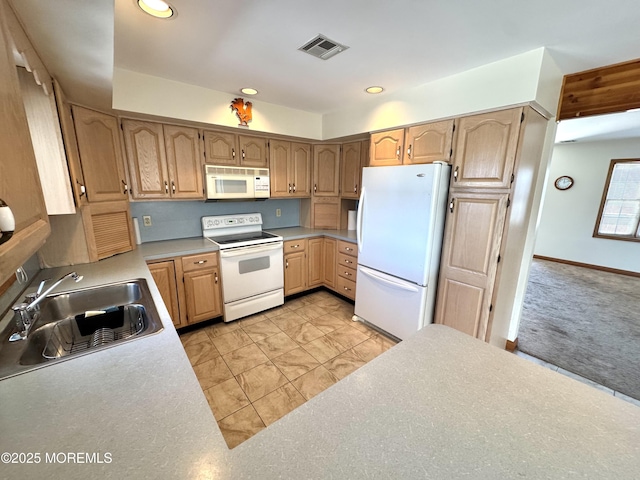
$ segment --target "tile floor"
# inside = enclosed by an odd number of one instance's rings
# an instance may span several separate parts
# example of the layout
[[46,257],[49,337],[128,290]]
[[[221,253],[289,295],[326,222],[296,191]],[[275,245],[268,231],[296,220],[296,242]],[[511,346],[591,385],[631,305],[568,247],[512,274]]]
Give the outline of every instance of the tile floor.
[[518,356],[532,362],[543,366],[564,375],[569,377],[612,395],[635,405],[640,406],[640,400],[634,398],[597,383],[591,380],[576,374],[545,361],[517,350],[514,353]]
[[219,323],[181,335],[182,342],[214,415],[229,448],[233,448],[393,346],[394,341],[359,322],[352,322],[353,305],[326,291],[318,291],[286,302],[283,306],[229,323]]

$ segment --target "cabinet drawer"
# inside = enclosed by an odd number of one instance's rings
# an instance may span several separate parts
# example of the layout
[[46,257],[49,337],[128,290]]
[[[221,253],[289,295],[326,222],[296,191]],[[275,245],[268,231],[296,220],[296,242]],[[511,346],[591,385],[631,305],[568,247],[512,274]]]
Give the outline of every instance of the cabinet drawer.
[[343,253],[350,256],[357,257],[357,246],[355,243],[345,242],[347,241],[338,240],[338,251],[339,253]]
[[356,282],[345,278],[341,276],[338,276],[336,284],[336,291],[341,294],[353,300],[355,299],[356,287]]
[[181,257],[183,270],[185,272],[204,269],[214,267],[218,265],[217,256],[217,252],[201,254],[195,255],[185,256]]
[[338,255],[338,264],[341,266],[352,268],[356,268],[357,262],[357,257],[354,257],[341,252],[339,252]]
[[354,281],[356,280],[356,273],[357,273],[356,269],[352,268],[345,267],[340,265],[337,269],[337,272],[339,276],[349,280]]
[[293,253],[303,251],[305,251],[307,246],[307,239],[300,239],[296,240],[288,240],[283,243],[284,249],[284,254]]

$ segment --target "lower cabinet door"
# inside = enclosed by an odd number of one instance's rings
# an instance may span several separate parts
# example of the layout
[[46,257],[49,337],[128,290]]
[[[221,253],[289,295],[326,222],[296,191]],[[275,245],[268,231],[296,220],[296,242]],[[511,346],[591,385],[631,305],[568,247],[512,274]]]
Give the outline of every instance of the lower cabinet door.
[[178,296],[174,261],[164,261],[155,263],[147,264],[150,272],[159,290],[166,307],[170,314],[174,325],[177,327],[181,326],[179,310]]
[[187,323],[190,324],[209,319],[222,315],[222,307],[220,289],[220,276],[217,268],[211,269],[188,272],[184,272],[184,280],[187,315]]
[[306,289],[307,267],[305,251],[297,253],[289,254],[284,257],[284,274],[285,286],[284,284],[285,295],[289,295],[307,290]]
[[324,271],[323,258],[324,238],[314,238],[309,240],[308,245],[308,279],[307,284],[309,288],[311,288],[322,285],[323,281],[323,273]]

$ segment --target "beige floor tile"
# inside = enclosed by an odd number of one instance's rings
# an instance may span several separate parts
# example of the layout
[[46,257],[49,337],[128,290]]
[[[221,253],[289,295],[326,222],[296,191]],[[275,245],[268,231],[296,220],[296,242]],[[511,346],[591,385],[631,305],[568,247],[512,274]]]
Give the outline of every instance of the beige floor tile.
[[238,321],[234,321],[226,323],[224,322],[217,323],[208,327],[204,329],[207,333],[212,339],[216,337],[224,335],[241,328],[241,323]]
[[273,362],[278,368],[289,380],[293,380],[319,366],[319,362],[306,351],[303,348],[299,347],[273,359]]
[[344,327],[349,324],[343,320],[338,319],[338,318],[331,314],[325,314],[323,315],[312,319],[309,321],[320,330],[324,333],[328,333],[340,328]]
[[341,308],[346,302],[335,296],[331,294],[327,294],[327,296],[324,296],[318,299],[314,302],[315,305],[325,309],[332,310],[336,310]]
[[364,323],[360,321],[357,321],[353,322],[349,322],[349,325],[354,328],[360,331],[369,337],[373,336],[378,333],[376,330],[368,326]]
[[205,395],[215,417],[219,421],[231,414],[250,404],[249,400],[235,378],[233,377],[215,386],[204,391]]
[[[354,306],[348,303],[347,306],[343,306],[331,312],[332,315],[341,320],[351,323],[354,312]],[[354,323],[362,323],[360,322],[352,322]]]
[[312,324],[306,321],[305,323],[297,325],[291,328],[284,331],[287,335],[295,341],[300,344],[305,344],[318,338],[325,334]]
[[193,369],[198,379],[203,390],[208,389],[234,376],[231,371],[227,366],[222,357],[217,357],[213,359],[194,366]]
[[222,356],[223,355],[237,349],[249,344],[253,342],[251,339],[241,328],[222,335],[212,338],[213,343]]
[[253,402],[264,396],[287,383],[287,379],[273,363],[269,362],[257,366],[249,370],[238,375],[236,379],[250,400]]
[[363,359],[351,349],[350,349],[325,363],[324,366],[328,370],[338,379],[342,379],[351,373],[367,363],[367,362]]
[[219,427],[228,446],[231,449],[235,447],[260,431],[266,427],[252,405],[249,405],[218,422]]
[[311,320],[322,316],[328,313],[326,310],[314,304],[310,304],[295,310],[295,313],[299,315],[307,321],[311,321]]
[[305,402],[305,398],[298,392],[294,386],[288,383],[255,402],[253,406],[267,427]]
[[347,349],[340,344],[333,340],[324,336],[309,343],[301,346],[320,363],[324,363],[342,353]]
[[286,307],[293,311],[303,307],[312,303],[310,300],[308,300],[306,296],[302,296],[295,299],[286,301],[285,304]]
[[353,351],[365,361],[368,362],[370,361],[390,348],[396,343],[380,334],[376,333],[369,339],[353,347]]
[[269,318],[272,318],[281,315],[286,312],[290,310],[289,309],[286,305],[282,305],[282,306],[277,307],[267,310],[263,312],[262,313]]
[[271,317],[270,320],[279,328],[284,331],[285,330],[293,327],[300,324],[305,323],[306,320],[295,311],[289,310],[280,315],[275,317]]
[[349,325],[348,325],[327,333],[327,337],[331,338],[340,344],[346,349],[348,349],[370,338],[369,336],[363,333],[357,329]]
[[262,340],[270,336],[280,333],[281,331],[273,322],[265,318],[264,321],[247,326],[243,326],[244,332],[255,342]]
[[293,381],[292,383],[299,392],[308,400],[312,398],[338,381],[336,377],[323,366],[320,366]]
[[241,319],[237,321],[240,325],[242,327],[250,326],[251,325],[262,322],[263,321],[268,319],[268,317],[263,313],[258,313]]
[[180,339],[184,347],[202,342],[206,342],[210,340],[205,330],[198,330],[183,334],[180,335]]
[[269,337],[268,337],[256,343],[269,359],[272,359],[298,347],[298,344],[283,332]]
[[207,341],[196,343],[190,343],[185,346],[185,351],[190,361],[192,366],[208,361],[216,357],[221,356],[206,334],[203,335],[207,336]]
[[237,375],[269,360],[259,347],[253,343],[243,347],[222,356],[224,360],[234,375]]

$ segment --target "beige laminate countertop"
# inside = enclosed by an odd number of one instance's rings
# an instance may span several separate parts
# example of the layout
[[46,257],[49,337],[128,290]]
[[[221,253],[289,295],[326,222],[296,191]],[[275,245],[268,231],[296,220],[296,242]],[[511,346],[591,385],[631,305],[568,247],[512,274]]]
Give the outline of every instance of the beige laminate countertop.
[[[0,453],[40,453],[40,463],[0,465],[0,479],[61,478],[248,479],[483,478],[636,478],[640,469],[640,411],[638,407],[441,325],[430,325],[394,347],[234,449],[228,449],[182,347],[139,250],[91,264],[72,267],[85,277],[84,286],[142,277],[148,279],[165,328],[162,332],[125,344],[0,381]],[[44,271],[41,276],[57,277],[71,268]],[[87,455],[95,454],[105,463],[86,463]],[[61,460],[65,463],[45,463],[47,453]],[[70,461],[70,453],[86,462]]]

